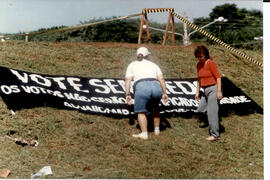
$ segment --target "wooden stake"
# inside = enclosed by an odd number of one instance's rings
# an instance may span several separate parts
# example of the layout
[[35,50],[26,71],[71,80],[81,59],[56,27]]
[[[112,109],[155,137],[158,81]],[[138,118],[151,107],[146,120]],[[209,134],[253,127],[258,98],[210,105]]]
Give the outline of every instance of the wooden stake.
[[[168,21],[167,23],[165,33],[164,31],[163,41],[162,45],[165,45],[167,40],[170,39],[172,41],[172,45],[175,45],[175,30],[174,17],[172,13],[170,12],[168,17]],[[171,29],[172,34],[170,38],[168,35],[168,31],[170,26],[170,22],[172,19],[172,27],[171,25],[172,31]]]
[[25,34],[25,42],[28,42],[28,37],[29,33],[27,31]]
[[[141,16],[140,30],[139,31],[138,44],[141,44],[142,43],[142,39],[147,39],[148,44],[152,43],[151,42],[150,32],[149,29],[149,25],[146,11],[143,10],[143,14]],[[147,36],[145,37],[143,37],[143,31],[145,25]]]

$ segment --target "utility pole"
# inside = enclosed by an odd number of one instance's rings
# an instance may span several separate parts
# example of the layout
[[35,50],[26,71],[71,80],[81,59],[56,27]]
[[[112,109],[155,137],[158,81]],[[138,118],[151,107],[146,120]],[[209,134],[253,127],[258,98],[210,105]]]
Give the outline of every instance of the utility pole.
[[219,25],[219,39],[221,39],[221,25]]
[[[183,25],[184,31],[183,44],[186,46],[191,44],[190,41],[190,40],[187,29],[187,25],[185,22]],[[184,11],[184,18],[187,19],[186,13]]]

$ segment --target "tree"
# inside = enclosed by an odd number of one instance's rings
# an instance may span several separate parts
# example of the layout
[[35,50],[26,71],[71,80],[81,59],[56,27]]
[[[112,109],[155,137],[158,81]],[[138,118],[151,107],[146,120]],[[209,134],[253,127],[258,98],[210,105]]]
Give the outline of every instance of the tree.
[[[209,15],[209,18],[198,18],[194,19],[194,23],[199,26],[203,26],[203,23],[207,24],[213,21],[217,18],[221,16],[229,20],[226,22],[217,22],[205,29],[209,32],[223,41],[236,47],[254,48],[253,42],[258,44],[258,42],[254,42],[254,37],[258,37],[263,35],[263,16],[261,11],[257,10],[248,10],[244,8],[238,9],[236,4],[228,4],[216,6]],[[192,38],[197,38],[194,40],[198,40],[202,36],[197,33],[192,36]],[[259,46],[263,46],[261,42]],[[250,43],[252,45],[246,45]],[[206,41],[213,42],[208,40]]]

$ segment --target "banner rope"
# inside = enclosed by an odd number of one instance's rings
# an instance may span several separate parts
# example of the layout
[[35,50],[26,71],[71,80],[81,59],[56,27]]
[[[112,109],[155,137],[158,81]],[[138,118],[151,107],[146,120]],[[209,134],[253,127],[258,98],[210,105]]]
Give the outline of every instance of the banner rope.
[[150,13],[154,13],[167,12],[171,12],[175,10],[172,8],[145,8],[147,9],[143,9],[143,14]]
[[183,22],[190,26],[192,28],[196,30],[204,35],[210,39],[216,42],[229,50],[239,56],[261,67],[263,67],[263,64],[241,52],[233,48],[219,39],[215,37],[198,26],[190,22],[173,11],[171,11],[172,14]]

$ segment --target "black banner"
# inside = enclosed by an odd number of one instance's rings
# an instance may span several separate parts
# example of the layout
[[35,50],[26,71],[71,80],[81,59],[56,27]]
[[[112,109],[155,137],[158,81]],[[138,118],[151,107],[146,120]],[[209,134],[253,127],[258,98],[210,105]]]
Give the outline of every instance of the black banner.
[[[6,68],[0,66],[0,94],[3,100],[9,109],[15,111],[24,108],[29,108],[46,106],[65,109],[77,110],[84,113],[97,114],[111,116],[126,117],[133,114],[133,106],[127,106],[125,98],[125,88],[123,79],[107,78],[91,78],[64,76],[55,76],[32,73]],[[187,112],[196,112],[199,102],[194,99],[196,88],[196,78],[190,78],[188,79],[167,79],[166,81],[169,100],[165,105],[162,101],[160,104],[161,108],[161,113],[167,115],[178,115]],[[221,107],[221,111],[224,113],[234,112],[240,114],[245,114],[255,112],[263,113],[263,109],[237,87],[227,78],[223,76],[222,80],[223,92],[224,98],[220,101]]]

